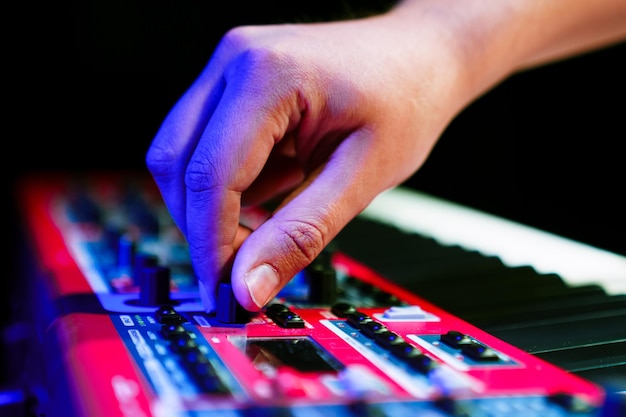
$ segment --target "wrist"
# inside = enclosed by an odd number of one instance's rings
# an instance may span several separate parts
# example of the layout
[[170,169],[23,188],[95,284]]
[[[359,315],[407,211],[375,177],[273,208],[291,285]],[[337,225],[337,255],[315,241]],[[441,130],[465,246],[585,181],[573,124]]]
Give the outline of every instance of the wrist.
[[438,48],[446,51],[449,70],[454,74],[455,86],[462,101],[468,103],[520,68],[526,58],[528,43],[520,42],[525,39],[524,28],[526,20],[524,6],[517,6],[518,2],[490,2],[466,0],[415,0],[402,2],[389,15],[395,20],[402,20],[415,29],[408,31],[407,36],[414,36],[413,41],[422,42],[425,36],[429,36],[430,40],[439,44]]

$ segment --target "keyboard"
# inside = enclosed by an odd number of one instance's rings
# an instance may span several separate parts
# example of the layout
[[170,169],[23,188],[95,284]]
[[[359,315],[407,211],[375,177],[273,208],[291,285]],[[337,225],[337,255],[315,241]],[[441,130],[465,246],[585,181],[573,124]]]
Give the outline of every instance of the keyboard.
[[[610,252],[456,204],[413,190],[399,187],[382,194],[366,210],[360,218],[346,228],[338,240],[346,239],[345,251],[360,259],[367,259],[369,264],[391,280],[519,347],[575,373],[612,386],[621,391],[626,390],[626,318],[626,256]],[[394,249],[375,254],[377,247]]]
[[[28,360],[28,390],[36,401],[36,412],[47,417],[118,416],[335,416],[340,417],[418,415],[434,417],[459,416],[621,417],[622,393],[606,380],[592,380],[583,371],[598,368],[593,356],[555,355],[581,342],[589,349],[604,345],[604,359],[617,369],[624,353],[618,346],[609,356],[608,339],[623,343],[624,298],[592,283],[565,284],[557,272],[540,272],[531,265],[512,265],[506,258],[405,227],[397,204],[384,220],[380,218],[381,207],[406,192],[400,188],[384,194],[348,226],[311,265],[303,270],[259,313],[249,313],[238,306],[228,282],[219,284],[216,312],[207,313],[201,304],[185,241],[170,218],[152,181],[144,173],[102,173],[77,176],[70,173],[26,178],[19,188],[25,241],[24,260],[25,303],[35,334]],[[261,207],[244,210],[242,221],[253,224],[267,214]],[[579,322],[562,318],[573,311],[587,316],[590,327],[582,329]],[[610,298],[615,308],[600,307]],[[576,302],[565,301],[574,293]]]

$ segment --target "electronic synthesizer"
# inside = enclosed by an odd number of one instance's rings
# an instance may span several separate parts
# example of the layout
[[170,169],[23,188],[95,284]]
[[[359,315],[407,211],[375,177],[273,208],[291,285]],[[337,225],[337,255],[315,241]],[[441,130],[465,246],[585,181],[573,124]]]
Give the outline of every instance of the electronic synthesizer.
[[[142,174],[103,173],[98,175],[47,175],[24,180],[20,187],[20,203],[29,249],[29,299],[41,343],[35,363],[45,392],[39,399],[39,414],[46,417],[329,416],[524,417],[608,416],[603,388],[516,348],[390,282],[371,268],[353,259],[333,245],[300,273],[260,313],[245,312],[235,301],[228,283],[219,284],[216,312],[209,314],[203,310],[184,238],[173,223],[152,181]],[[251,225],[262,220],[266,213],[259,209],[246,209],[241,221]]]

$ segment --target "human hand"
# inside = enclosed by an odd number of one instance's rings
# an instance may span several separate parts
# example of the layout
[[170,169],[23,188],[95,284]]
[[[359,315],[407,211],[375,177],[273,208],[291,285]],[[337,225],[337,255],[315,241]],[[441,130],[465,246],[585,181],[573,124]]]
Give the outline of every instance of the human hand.
[[[235,296],[243,307],[253,312],[263,307],[295,274],[309,264],[352,218],[362,211],[377,194],[405,180],[422,164],[442,131],[468,99],[448,37],[413,19],[411,48],[397,18],[383,15],[365,19],[330,23],[238,27],[225,35],[205,69],[167,116],[148,151],[146,162],[174,219],[188,240],[192,265],[200,281],[207,310],[212,310],[216,284],[230,275]],[[281,202],[269,218],[253,231],[239,225],[241,205],[257,204],[277,197]],[[416,43],[415,30],[424,32]]]

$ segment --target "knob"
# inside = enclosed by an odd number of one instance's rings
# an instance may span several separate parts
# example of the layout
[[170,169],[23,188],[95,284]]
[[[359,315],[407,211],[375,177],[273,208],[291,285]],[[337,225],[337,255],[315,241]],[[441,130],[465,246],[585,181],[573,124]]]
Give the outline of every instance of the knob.
[[143,268],[139,274],[140,295],[139,304],[146,306],[155,306],[172,303],[170,296],[170,270],[168,267],[160,266],[148,266]]
[[308,301],[313,304],[330,305],[335,304],[337,295],[337,273],[331,262],[331,254],[325,251],[316,258],[305,270],[306,275],[309,287],[309,292]]
[[216,299],[217,303],[216,310],[216,320],[222,324],[246,324],[250,319],[250,313],[241,306],[237,301],[235,297],[230,283],[220,283],[218,286]]

